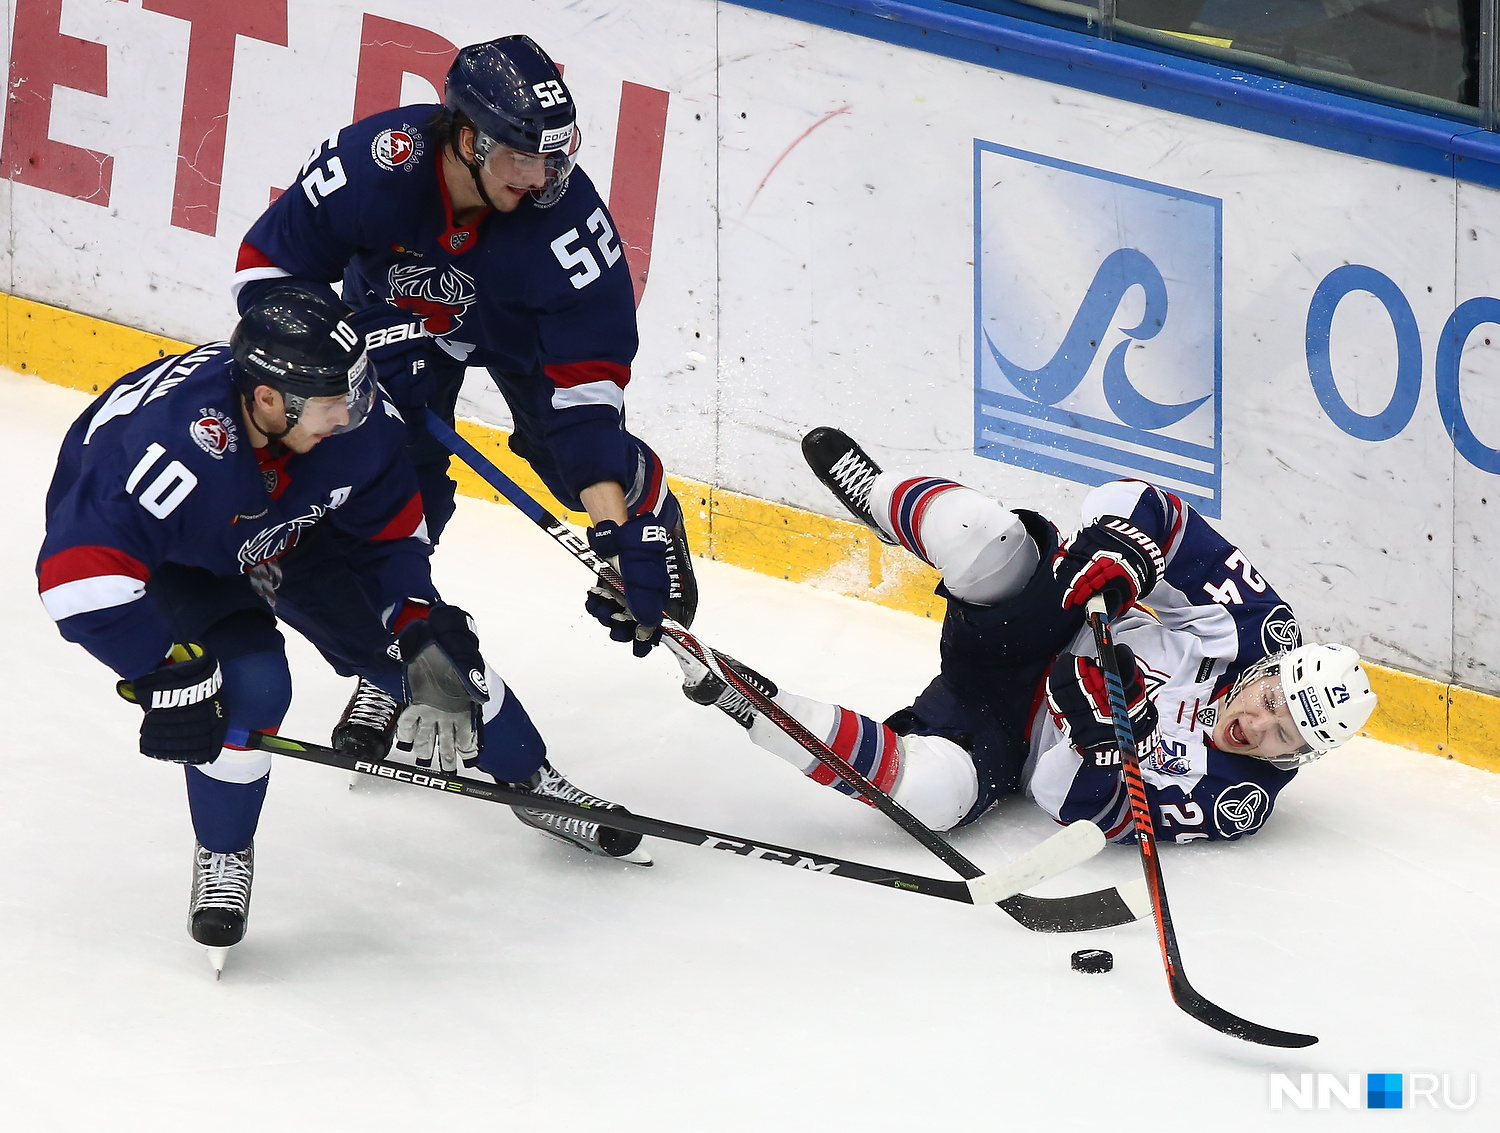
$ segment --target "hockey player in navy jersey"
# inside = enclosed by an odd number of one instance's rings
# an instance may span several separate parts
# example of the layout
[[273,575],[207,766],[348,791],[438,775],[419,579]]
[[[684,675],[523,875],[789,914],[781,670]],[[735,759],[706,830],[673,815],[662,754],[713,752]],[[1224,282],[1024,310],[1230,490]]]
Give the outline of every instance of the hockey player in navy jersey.
[[[1233,840],[1261,829],[1296,770],[1355,735],[1376,703],[1356,652],[1343,645],[1303,644],[1294,613],[1240,551],[1174,493],[1129,479],[1098,487],[1085,499],[1082,528],[1068,541],[1037,512],[1014,511],[950,480],[882,472],[859,446],[837,429],[819,428],[803,439],[808,463],[842,503],[887,542],[898,543],[941,571],[947,608],[941,640],[941,672],[912,704],[881,723],[851,710],[789,693],[736,661],[734,666],[841,756],[925,823],[941,831],[972,822],[1006,795],[1024,791],[1060,823],[1091,819],[1114,841],[1131,841],[1135,832],[1103,681],[1083,612],[1089,597],[1102,592],[1116,618],[1113,630],[1157,835],[1174,841]],[[751,738],[820,782],[854,793],[761,715],[716,672],[678,651],[690,700],[716,705],[748,729]]]
[[[197,840],[189,926],[193,938],[211,949],[216,967],[244,934],[253,872],[252,842],[268,783],[270,756],[248,747],[248,730],[276,731],[293,693],[277,617],[341,660],[341,673],[363,677],[406,705],[396,727],[397,746],[425,765],[436,755],[445,771],[462,763],[543,794],[605,806],[563,780],[546,760],[546,747],[520,702],[484,664],[473,623],[461,609],[444,603],[432,583],[424,514],[399,412],[377,387],[347,309],[326,293],[286,284],[265,291],[243,315],[230,342],[212,343],[133,371],[108,388],[69,429],[46,501],[47,529],[37,568],[41,598],[65,638],[80,644],[121,677],[120,694],[143,708],[139,748],[146,756],[185,765],[188,800]],[[595,852],[648,863],[633,836],[518,809],[522,821]],[[358,577],[351,589],[332,596],[319,578],[318,536],[336,532]],[[361,635],[376,644],[364,655],[345,654],[348,625],[362,622]]]
[[[587,511],[593,549],[620,565],[628,607],[597,586],[586,598],[587,609],[641,657],[659,640],[663,610],[687,625],[696,607],[696,588],[678,504],[654,451],[624,428],[624,393],[638,345],[633,286],[619,236],[594,184],[574,163],[580,141],[573,98],[553,60],[526,36],[511,36],[461,49],[448,73],[444,104],[407,106],[365,118],[322,142],[289,188],[247,232],[234,277],[241,310],[275,280],[291,277],[325,287],[339,280],[381,381],[406,418],[431,534],[436,540],[453,509],[454,483],[447,477],[448,453],[424,430],[424,407],[451,423],[466,365],[485,367],[507,400],[515,425],[510,444],[568,509]],[[397,708],[362,682],[334,738],[339,746],[373,746]]]

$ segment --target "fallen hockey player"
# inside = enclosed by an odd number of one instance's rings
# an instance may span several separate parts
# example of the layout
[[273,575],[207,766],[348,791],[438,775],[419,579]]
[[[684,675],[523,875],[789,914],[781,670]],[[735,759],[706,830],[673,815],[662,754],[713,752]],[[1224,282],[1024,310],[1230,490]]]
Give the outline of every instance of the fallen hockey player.
[[[1302,767],[1352,737],[1369,717],[1376,700],[1355,650],[1339,644],[1303,644],[1294,613],[1240,551],[1179,497],[1139,480],[1121,480],[1095,489],[1085,500],[1081,529],[1065,542],[1051,522],[1033,511],[1012,510],[948,479],[883,472],[845,433],[820,427],[804,438],[803,451],[814,471],[847,508],[888,543],[898,543],[940,571],[947,610],[942,633],[940,673],[916,699],[882,724],[851,709],[798,696],[735,661],[733,666],[866,777],[935,830],[972,823],[1005,796],[1024,791],[1058,821],[1093,820],[1112,841],[1131,841],[1133,822],[1084,605],[1097,592],[1109,601],[1130,716],[1157,833],[1180,842],[1237,839],[1263,827],[1278,795]],[[685,674],[684,694],[697,703],[717,706],[748,730],[751,740],[823,784],[854,793],[702,662],[674,649]]]

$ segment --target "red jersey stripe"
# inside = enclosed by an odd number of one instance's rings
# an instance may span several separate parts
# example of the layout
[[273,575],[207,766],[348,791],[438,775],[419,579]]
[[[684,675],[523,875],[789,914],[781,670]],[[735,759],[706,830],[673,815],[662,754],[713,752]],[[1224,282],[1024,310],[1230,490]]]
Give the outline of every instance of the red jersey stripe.
[[424,522],[424,515],[420,493],[416,493],[386,525],[383,529],[372,537],[376,541],[385,541],[406,538],[415,534]]
[[104,576],[126,576],[144,582],[150,578],[150,570],[137,559],[115,548],[95,545],[84,545],[66,549],[49,557],[39,565],[39,591],[44,592],[58,586],[83,579]]
[[566,389],[601,381],[609,381],[624,390],[630,379],[630,370],[628,366],[602,360],[592,360],[583,362],[549,365],[545,367],[545,372],[556,388]]

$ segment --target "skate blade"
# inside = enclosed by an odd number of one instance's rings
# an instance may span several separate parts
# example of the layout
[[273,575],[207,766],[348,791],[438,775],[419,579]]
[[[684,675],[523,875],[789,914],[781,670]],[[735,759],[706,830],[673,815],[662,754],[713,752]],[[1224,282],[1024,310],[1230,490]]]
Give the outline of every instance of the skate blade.
[[206,950],[209,962],[213,968],[216,982],[221,979],[224,966],[229,951],[229,947],[215,947],[207,946]]
[[654,860],[645,849],[643,844],[628,854],[619,856],[614,859],[637,865],[648,867],[654,865]]
[[[544,826],[530,822],[523,818],[523,823],[549,838],[571,848],[583,851],[590,856],[642,866],[650,866],[655,863],[642,844],[628,854],[618,856],[610,854],[601,847],[592,846]],[[521,808],[512,808],[519,819]],[[544,812],[529,812],[540,815]]]

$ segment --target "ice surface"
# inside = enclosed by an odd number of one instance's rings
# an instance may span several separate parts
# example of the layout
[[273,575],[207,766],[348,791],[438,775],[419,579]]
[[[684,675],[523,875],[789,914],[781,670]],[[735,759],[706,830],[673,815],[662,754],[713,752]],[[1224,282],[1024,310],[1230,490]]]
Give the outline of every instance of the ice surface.
[[[1363,1128],[1382,1119],[1341,1111],[1305,1115],[1269,1109],[1269,1073],[1477,1072],[1481,1099],[1466,1114],[1408,1110],[1389,1119],[1402,1128],[1494,1128],[1500,1073],[1496,950],[1500,935],[1500,777],[1362,740],[1303,773],[1265,830],[1241,845],[1169,847],[1164,865],[1188,973],[1202,993],[1258,1023],[1320,1034],[1321,1044],[1300,1053],[1257,1048],[1207,1030],[1172,1007],[1149,924],[1069,937],[1028,934],[1003,914],[655,841],[651,870],[589,858],[523,827],[500,807],[382,782],[350,791],[345,773],[294,761],[278,761],[258,838],[251,930],[218,981],[184,928],[192,839],[179,771],[136,753],[137,713],[114,697],[112,674],[57,635],[36,597],[33,566],[56,445],[86,397],[6,374],[0,468],[11,497],[4,546],[4,792],[0,799],[0,1127],[10,1130],[359,1130],[1103,1130]],[[462,499],[435,568],[445,596],[476,613],[489,659],[520,694],[569,778],[643,813],[944,877],[944,868],[875,812],[811,783],[747,742],[738,726],[681,698],[676,666],[663,651],[637,662],[581,612],[585,574],[513,509]],[[903,705],[936,671],[937,624],[703,561],[699,635],[794,689],[882,715]],[[323,742],[350,691],[301,640],[290,641],[297,692],[285,733]],[[978,864],[1002,864],[1055,829],[1033,805],[1014,799],[954,840]],[[1134,851],[1115,847],[1037,892],[1079,892],[1139,875]],[[1111,975],[1072,973],[1068,953],[1092,945],[1116,954]]]

